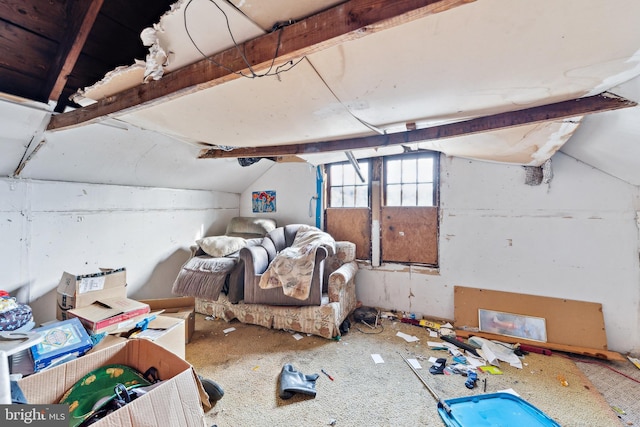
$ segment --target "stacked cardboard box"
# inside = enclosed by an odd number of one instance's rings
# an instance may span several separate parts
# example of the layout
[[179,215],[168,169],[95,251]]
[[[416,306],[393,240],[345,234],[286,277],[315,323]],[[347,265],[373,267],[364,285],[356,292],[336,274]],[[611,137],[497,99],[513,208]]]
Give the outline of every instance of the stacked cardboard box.
[[60,280],[57,290],[57,317],[60,321],[75,317],[81,320],[86,329],[92,333],[110,332],[124,327],[128,324],[135,324],[137,319],[149,313],[151,308],[146,304],[127,298],[126,281],[126,271],[124,267],[117,269],[105,269],[97,273],[85,275],[74,275],[65,271]]

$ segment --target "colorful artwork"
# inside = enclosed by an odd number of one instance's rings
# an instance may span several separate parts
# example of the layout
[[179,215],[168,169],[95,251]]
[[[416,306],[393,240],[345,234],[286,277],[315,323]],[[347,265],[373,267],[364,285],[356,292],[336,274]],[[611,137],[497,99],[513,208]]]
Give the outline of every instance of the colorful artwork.
[[257,213],[276,212],[276,192],[271,190],[266,190],[264,191],[258,191],[252,193],[252,204],[253,212]]

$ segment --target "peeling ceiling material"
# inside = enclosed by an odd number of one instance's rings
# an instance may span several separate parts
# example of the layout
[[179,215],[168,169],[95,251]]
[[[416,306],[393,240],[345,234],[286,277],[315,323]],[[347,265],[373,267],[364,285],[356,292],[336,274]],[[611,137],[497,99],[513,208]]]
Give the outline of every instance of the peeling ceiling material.
[[[147,107],[114,113],[129,123],[194,142],[229,147],[258,147],[340,140],[379,133],[396,133],[412,122],[419,129],[436,125],[560,102],[603,91],[640,73],[640,27],[633,23],[640,14],[640,3],[630,0],[617,1],[627,11],[622,18],[608,2],[594,1],[586,9],[582,0],[537,2],[506,0],[487,0],[470,3],[386,29],[374,31],[329,47],[308,46],[305,59],[286,73],[262,79],[235,79],[178,97],[168,97]],[[304,22],[304,18],[324,9],[336,10],[359,2],[311,2],[291,8],[294,2],[282,0],[269,5],[269,10],[255,1],[235,1],[234,7],[223,1],[185,0],[179,2],[156,25],[161,45],[169,57],[167,72],[202,60],[202,55],[222,51],[234,46],[230,34],[240,43],[264,35],[274,23],[290,19]],[[567,141],[576,127],[566,123],[551,133],[548,126],[525,127],[509,132],[508,150],[496,141],[505,139],[497,135],[474,139],[474,144],[430,144],[448,154],[480,159],[540,166]],[[616,27],[602,33],[597,24],[605,18],[617,21]],[[211,44],[194,47],[196,39],[205,40],[203,33],[208,31]],[[193,29],[189,38],[184,26]],[[581,13],[569,13],[579,8]]]
[[[147,185],[157,173],[140,165],[167,164],[162,158],[186,159],[190,166],[228,163],[235,159],[196,160],[201,148],[215,146],[236,147],[233,157],[255,157],[246,150],[281,150],[292,144],[309,149],[274,155],[281,161],[304,159],[317,165],[343,157],[348,141],[369,137],[377,144],[352,149],[357,158],[428,148],[458,157],[539,166],[560,150],[638,186],[640,175],[636,164],[639,107],[609,112],[597,109],[490,128],[478,133],[471,128],[446,139],[429,133],[508,113],[511,121],[519,111],[535,108],[549,111],[554,104],[613,92],[637,102],[640,97],[640,3],[636,0],[539,0],[414,0],[307,0],[177,0],[117,0],[57,1],[25,0],[0,6],[0,53],[0,93],[13,104],[13,95],[41,102],[38,112],[19,109],[35,121],[0,117],[4,129],[2,170],[13,171],[28,151],[29,141],[36,133],[46,142],[23,171],[23,176],[96,180]],[[70,128],[79,127],[102,133],[106,126],[90,124],[99,120],[130,130],[119,134],[116,153],[97,144],[90,153],[72,139],[89,135]],[[111,177],[83,161],[93,153],[116,158],[133,154],[136,172],[119,178]],[[45,133],[39,127],[52,111],[75,105],[64,97],[80,88],[87,88],[74,100],[85,107],[53,115]],[[262,73],[272,65],[291,68],[272,77],[244,78],[235,73]],[[204,168],[197,184],[189,173],[182,184],[187,188],[211,188]],[[164,144],[161,151],[141,140],[161,134]],[[400,135],[410,138],[391,147],[378,137],[393,139]],[[60,81],[66,81],[61,98],[49,101]],[[68,171],[55,171],[54,165],[65,160]],[[85,42],[81,32],[95,19]],[[64,71],[75,61],[71,74]],[[427,136],[413,140],[423,130]]]
[[57,111],[63,111],[70,104],[69,97],[79,89],[94,83],[115,67],[132,65],[135,59],[144,59],[147,50],[142,44],[139,36],[141,29],[154,24],[174,0],[79,0],[23,0],[18,1],[3,1],[0,7],[0,58],[0,91],[25,98],[46,103],[51,102]]

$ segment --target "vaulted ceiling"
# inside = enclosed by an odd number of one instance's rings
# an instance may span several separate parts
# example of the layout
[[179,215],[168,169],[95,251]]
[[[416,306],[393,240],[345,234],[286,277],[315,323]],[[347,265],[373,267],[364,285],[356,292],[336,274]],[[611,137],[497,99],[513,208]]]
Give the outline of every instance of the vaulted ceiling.
[[[352,151],[359,158],[410,150],[434,149],[450,155],[538,167],[560,150],[635,185],[640,185],[640,167],[625,162],[636,154],[640,64],[640,3],[634,0],[540,0],[366,0],[276,0],[265,2],[254,0],[106,0],[13,0],[0,4],[0,91],[5,101],[22,106],[29,104],[28,111],[0,105],[5,121],[5,152],[13,156],[0,168],[25,177],[168,186],[153,165],[192,172],[177,185],[186,188],[212,188],[206,171],[214,161],[229,167],[236,157],[266,157],[282,161],[305,160],[314,164],[345,159],[344,151]],[[91,158],[132,157],[124,164],[137,170],[116,178],[94,166],[77,165]],[[612,123],[616,130],[616,152],[604,149]],[[243,170],[250,180],[267,168],[264,163]],[[74,172],[56,172],[56,167],[73,157]],[[579,130],[597,123],[603,134]]]

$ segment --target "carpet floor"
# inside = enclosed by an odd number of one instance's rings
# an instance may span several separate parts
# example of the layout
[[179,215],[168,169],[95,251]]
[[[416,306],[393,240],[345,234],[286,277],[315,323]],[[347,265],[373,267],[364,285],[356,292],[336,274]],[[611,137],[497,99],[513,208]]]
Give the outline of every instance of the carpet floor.
[[[435,341],[424,328],[384,319],[376,330],[361,324],[352,326],[351,330],[339,340],[331,340],[216,319],[206,320],[205,316],[197,314],[196,331],[186,350],[186,358],[200,374],[217,382],[225,390],[225,396],[206,414],[207,424],[222,427],[267,426],[381,426],[404,427],[445,425],[438,415],[436,400],[402,357],[417,360],[422,368],[417,371],[441,399],[446,399],[494,392],[510,389],[564,427],[616,427],[637,424],[631,416],[637,416],[637,384],[602,366],[574,360],[562,355],[549,356],[530,354],[524,357],[522,370],[501,363],[499,375],[480,373],[475,389],[465,388],[466,377],[459,375],[433,375],[429,373],[429,357],[446,357],[451,364],[451,356],[441,350],[432,350],[426,341]],[[288,363],[304,374],[318,374],[315,397],[299,394],[286,401],[278,396],[278,379],[283,366]],[[589,377],[588,369],[599,369],[607,372],[592,374],[610,382],[615,389],[615,384],[629,386],[626,401],[608,402],[598,384]],[[419,338],[414,342],[409,342],[399,336],[398,332]],[[333,379],[322,373],[323,368]]]

